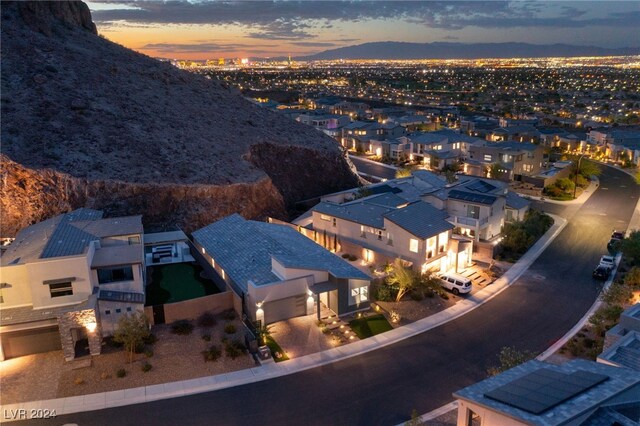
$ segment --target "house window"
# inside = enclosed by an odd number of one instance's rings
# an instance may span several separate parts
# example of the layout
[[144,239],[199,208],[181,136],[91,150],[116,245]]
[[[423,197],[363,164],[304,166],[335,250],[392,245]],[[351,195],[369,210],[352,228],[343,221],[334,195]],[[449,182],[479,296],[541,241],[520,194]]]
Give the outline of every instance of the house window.
[[133,281],[133,271],[132,266],[125,266],[125,267],[102,269],[97,269],[98,279],[99,283],[102,284],[114,282],[129,281]]
[[365,233],[365,229],[363,225],[361,225],[360,228],[361,235],[359,235],[363,238],[366,238]]
[[322,220],[329,221],[331,220],[331,217],[323,214],[321,214],[320,217]]
[[351,305],[355,304],[359,304],[368,300],[368,289],[367,285],[362,287],[354,288],[351,291],[350,303]]
[[111,311],[109,310],[105,310],[105,315],[110,315],[111,313]]
[[418,253],[419,242],[415,239],[410,239],[410,245],[409,249],[411,252]]
[[492,159],[492,155],[490,154],[484,154],[484,161],[486,162],[490,162],[494,161]]
[[128,243],[129,245],[140,244],[140,236],[137,235],[135,236],[128,237]]
[[479,218],[480,207],[478,206],[468,205],[467,208],[467,217],[477,219]]
[[334,218],[333,217],[332,222],[333,227],[336,227],[337,225],[337,220],[338,219]]
[[72,282],[63,282],[61,283],[49,284],[51,298],[60,297],[64,296],[73,295]]
[[377,236],[378,240],[382,240],[382,231],[380,230],[377,231]]
[[118,308],[114,311],[117,313],[121,313],[121,309],[119,308]]
[[127,307],[126,310],[127,312],[131,312],[132,310],[132,308],[131,307]]

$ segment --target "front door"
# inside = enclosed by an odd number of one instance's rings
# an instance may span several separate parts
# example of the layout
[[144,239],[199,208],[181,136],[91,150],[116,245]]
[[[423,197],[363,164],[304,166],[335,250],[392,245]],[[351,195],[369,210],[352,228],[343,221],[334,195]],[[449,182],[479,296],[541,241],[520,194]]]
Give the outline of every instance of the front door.
[[164,324],[165,320],[164,305],[154,305],[153,308],[153,314],[154,324]]

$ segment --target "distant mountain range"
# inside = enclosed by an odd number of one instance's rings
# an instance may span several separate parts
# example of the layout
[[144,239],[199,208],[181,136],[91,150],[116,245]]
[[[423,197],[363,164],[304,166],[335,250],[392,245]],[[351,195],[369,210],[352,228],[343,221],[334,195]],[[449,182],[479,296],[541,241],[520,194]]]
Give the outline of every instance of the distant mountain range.
[[552,57],[603,56],[615,56],[640,55],[640,47],[618,48],[604,48],[592,46],[579,46],[563,44],[539,45],[524,43],[478,43],[472,44],[443,42],[423,43],[389,42],[374,42],[328,50],[310,56],[297,58],[301,60],[365,59],[467,59],[490,58],[529,58]]

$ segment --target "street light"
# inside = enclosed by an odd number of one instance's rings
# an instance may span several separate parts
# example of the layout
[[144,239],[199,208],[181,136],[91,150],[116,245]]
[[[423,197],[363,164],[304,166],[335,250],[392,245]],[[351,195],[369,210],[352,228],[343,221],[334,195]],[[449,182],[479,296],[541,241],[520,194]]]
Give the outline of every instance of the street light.
[[582,158],[587,154],[585,153],[580,156],[577,163],[577,166],[574,179],[574,188],[573,199],[575,199],[576,198],[577,182],[578,175],[580,170],[580,166]]

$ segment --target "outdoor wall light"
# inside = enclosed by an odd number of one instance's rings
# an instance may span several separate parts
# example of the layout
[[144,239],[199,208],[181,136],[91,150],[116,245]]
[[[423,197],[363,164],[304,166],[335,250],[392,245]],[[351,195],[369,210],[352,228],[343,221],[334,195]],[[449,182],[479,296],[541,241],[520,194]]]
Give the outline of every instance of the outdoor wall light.
[[87,330],[91,333],[92,333],[96,330],[97,326],[97,323],[95,322],[90,322],[85,325],[85,326]]

